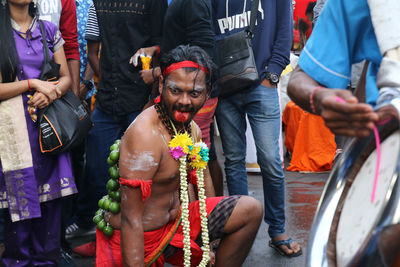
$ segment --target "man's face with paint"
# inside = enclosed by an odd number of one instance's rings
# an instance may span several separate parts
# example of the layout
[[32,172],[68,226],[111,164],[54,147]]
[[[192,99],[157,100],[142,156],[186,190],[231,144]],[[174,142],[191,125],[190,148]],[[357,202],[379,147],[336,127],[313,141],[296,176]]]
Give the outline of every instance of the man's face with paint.
[[208,96],[206,87],[205,74],[202,70],[189,72],[183,68],[172,71],[165,80],[165,85],[163,85],[163,81],[160,80],[159,86],[160,94],[162,94],[161,98],[164,105],[169,116],[175,124],[188,124],[204,104]]

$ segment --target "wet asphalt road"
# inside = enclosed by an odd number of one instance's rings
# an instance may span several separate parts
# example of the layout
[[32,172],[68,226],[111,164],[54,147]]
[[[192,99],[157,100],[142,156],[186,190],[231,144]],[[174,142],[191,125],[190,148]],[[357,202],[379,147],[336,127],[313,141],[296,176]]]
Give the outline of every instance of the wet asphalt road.
[[[283,257],[268,246],[269,238],[267,232],[267,223],[262,223],[251,251],[246,260],[243,266],[247,267],[270,266],[304,266],[306,259],[305,260],[309,230],[311,226],[314,214],[324,185],[330,173],[307,173],[285,172],[286,188],[285,192],[286,206],[286,228],[287,234],[302,245],[303,255],[295,258],[291,258]],[[263,202],[262,182],[261,175],[252,173],[248,175],[249,189],[249,195],[254,197]],[[94,258],[82,258],[73,254],[75,265],[81,267],[94,266]],[[94,237],[87,237],[83,238],[78,238],[70,240],[73,247],[94,239]],[[217,142],[217,153],[222,167],[223,158],[219,142]],[[225,183],[225,194],[227,192]]]

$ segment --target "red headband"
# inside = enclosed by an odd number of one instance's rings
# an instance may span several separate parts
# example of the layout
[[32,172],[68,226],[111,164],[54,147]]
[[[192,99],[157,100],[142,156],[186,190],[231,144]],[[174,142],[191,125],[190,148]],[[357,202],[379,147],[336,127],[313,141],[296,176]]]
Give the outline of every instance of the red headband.
[[180,62],[171,64],[164,70],[163,75],[164,77],[171,73],[173,71],[182,68],[188,67],[192,68],[196,68],[203,71],[207,74],[209,75],[210,73],[210,71],[205,67],[199,64],[192,61],[182,61]]

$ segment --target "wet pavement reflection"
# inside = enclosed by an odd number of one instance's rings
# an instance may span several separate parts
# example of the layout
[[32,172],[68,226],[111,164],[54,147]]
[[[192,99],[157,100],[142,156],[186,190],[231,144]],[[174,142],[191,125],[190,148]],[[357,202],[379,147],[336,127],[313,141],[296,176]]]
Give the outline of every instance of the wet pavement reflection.
[[[303,255],[295,258],[291,258],[283,257],[268,246],[269,237],[267,233],[267,225],[264,221],[261,226],[251,252],[243,266],[252,267],[257,266],[304,266],[309,232],[312,224],[315,211],[318,205],[319,200],[326,181],[329,175],[329,172],[319,173],[309,173],[285,172],[285,178],[286,184],[285,188],[286,212],[286,231],[288,235],[301,244],[303,251]],[[249,187],[249,194],[263,202],[262,184],[261,175],[257,174],[248,175]]]
[[[301,233],[301,239],[305,241],[308,237],[308,232],[311,227],[313,219],[313,215],[318,205],[321,193],[326,182],[318,181],[312,181],[308,182],[298,181],[303,178],[299,177],[294,181],[290,181],[286,183],[286,189],[288,193],[287,200],[287,205],[288,209],[287,213],[292,217],[292,222],[295,226],[297,228],[297,232]],[[291,176],[288,173],[287,176]]]

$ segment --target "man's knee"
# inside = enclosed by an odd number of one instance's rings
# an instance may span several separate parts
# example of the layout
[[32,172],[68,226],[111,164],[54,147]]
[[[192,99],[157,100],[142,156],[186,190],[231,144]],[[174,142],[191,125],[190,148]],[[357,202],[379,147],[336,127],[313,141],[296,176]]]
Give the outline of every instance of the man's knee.
[[249,224],[260,225],[263,214],[263,209],[262,205],[259,201],[252,197],[246,196],[241,196],[236,205],[231,215],[224,228],[224,231],[227,233],[233,232]]
[[242,196],[239,200],[237,204],[241,210],[241,212],[245,217],[243,218],[248,218],[248,220],[261,220],[261,219],[263,215],[263,207],[261,203],[261,202],[254,198],[249,196]]

